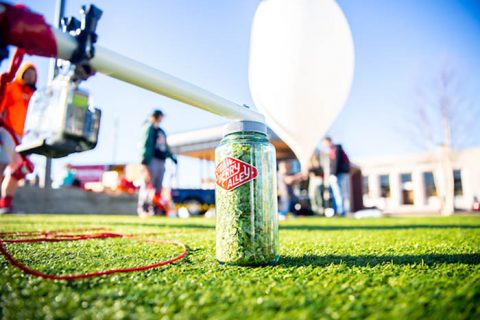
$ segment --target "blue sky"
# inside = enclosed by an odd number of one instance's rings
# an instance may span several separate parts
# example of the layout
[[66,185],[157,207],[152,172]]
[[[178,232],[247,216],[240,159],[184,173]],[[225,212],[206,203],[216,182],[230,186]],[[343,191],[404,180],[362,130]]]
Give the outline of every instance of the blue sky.
[[[357,1],[341,0],[339,4],[349,21],[354,40],[356,59],[355,77],[349,99],[330,131],[334,139],[342,143],[353,158],[359,158],[415,152],[413,145],[397,128],[402,125],[402,114],[407,113],[415,101],[415,90],[437,76],[445,61],[453,65],[461,81],[460,95],[478,111],[480,103],[480,1],[416,0],[389,1],[371,0]],[[248,86],[248,68],[250,28],[259,0],[238,0],[232,1],[212,0],[142,1],[104,1],[94,3],[105,12],[98,26],[98,44],[188,81],[238,103],[253,105]],[[85,83],[103,113],[100,143],[94,151],[74,155],[55,163],[109,163],[114,160],[121,163],[138,161],[137,146],[142,123],[152,108],[159,107],[167,113],[164,126],[169,134],[225,123],[221,118],[99,74]],[[50,23],[53,19],[55,0],[33,1],[22,1],[37,12],[43,13]],[[28,59],[39,65],[41,85],[46,82],[48,59],[32,57]],[[67,0],[67,15],[77,15],[83,1]],[[119,123],[117,152],[114,157],[113,142],[115,115]],[[480,125],[470,131],[480,145]],[[182,159],[183,164],[193,170],[194,162]],[[8,65],[3,62],[2,71]]]

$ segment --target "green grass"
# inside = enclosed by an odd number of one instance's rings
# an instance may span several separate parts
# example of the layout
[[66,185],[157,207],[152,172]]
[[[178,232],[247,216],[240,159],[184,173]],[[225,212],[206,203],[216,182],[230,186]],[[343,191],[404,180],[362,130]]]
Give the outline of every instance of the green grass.
[[[142,220],[135,217],[93,216],[35,216],[0,216],[0,231],[29,230],[49,230],[76,227],[110,226],[113,231],[133,233],[152,232],[158,233],[157,238],[182,240],[190,248],[187,258],[173,265],[136,273],[120,274],[67,282],[46,280],[26,275],[0,258],[0,319],[246,319],[352,319],[480,319],[480,217],[424,218],[409,219],[392,218],[371,220],[327,219],[297,219],[281,223],[281,257],[278,266],[250,268],[218,265],[214,257],[214,221],[201,219],[173,220],[162,218]],[[176,255],[179,251],[177,247],[120,239],[75,242],[23,244],[7,245],[17,258],[30,266],[49,273],[76,273],[116,267],[141,265]]]

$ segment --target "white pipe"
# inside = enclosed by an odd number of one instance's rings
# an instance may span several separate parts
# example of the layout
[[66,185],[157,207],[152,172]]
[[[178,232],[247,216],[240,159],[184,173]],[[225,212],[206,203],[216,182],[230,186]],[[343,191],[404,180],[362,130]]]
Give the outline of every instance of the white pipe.
[[[91,66],[97,71],[112,77],[160,94],[210,112],[233,120],[247,120],[265,122],[264,116],[257,112],[239,105],[196,86],[168,74],[107,49],[96,45],[94,58],[90,62]],[[57,29],[52,28],[53,33],[56,38],[58,57],[65,60],[70,58],[77,45],[76,40],[71,36]]]

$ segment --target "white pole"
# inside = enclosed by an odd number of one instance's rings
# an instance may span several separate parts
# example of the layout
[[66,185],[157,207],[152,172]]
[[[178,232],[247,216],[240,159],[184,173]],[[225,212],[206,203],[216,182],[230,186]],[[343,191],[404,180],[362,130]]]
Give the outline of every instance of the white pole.
[[112,148],[113,146],[112,155],[112,164],[116,164],[117,158],[118,138],[118,133],[119,121],[118,114],[116,111],[114,114],[113,127],[114,125],[113,134],[113,139]]
[[[102,47],[95,45],[95,57],[90,62],[91,66],[97,71],[112,77],[160,94],[224,117],[234,120],[249,120],[253,121],[264,122],[265,120],[263,115],[255,111],[239,105],[205,90],[199,87],[139,62]],[[52,29],[57,42],[57,47],[58,57],[65,60],[69,59],[76,47],[76,40],[71,36],[57,29]]]
[[[46,156],[45,166],[45,170],[43,180],[41,183],[41,186],[46,189],[50,189],[52,182],[52,158]],[[54,19],[54,23],[55,27],[60,28],[61,26],[61,20],[64,16],[65,8],[65,0],[57,0],[56,2]],[[52,58],[50,61],[48,77],[49,82],[53,80],[56,75],[58,70],[57,65],[57,59]]]

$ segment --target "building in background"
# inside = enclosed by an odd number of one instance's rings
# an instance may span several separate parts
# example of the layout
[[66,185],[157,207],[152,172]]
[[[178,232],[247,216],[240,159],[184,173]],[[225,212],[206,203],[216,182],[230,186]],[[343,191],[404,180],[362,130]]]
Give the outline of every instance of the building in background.
[[[197,159],[199,163],[200,186],[196,186],[205,189],[215,189],[214,171],[215,149],[223,137],[224,126],[216,126],[208,128],[173,134],[168,136],[168,143],[173,153],[180,155]],[[277,160],[288,160],[295,159],[294,152],[270,129],[268,129],[268,134],[271,140],[271,143],[275,146],[277,154]],[[296,166],[298,172],[299,165]]]
[[[223,125],[209,128],[191,131],[169,135],[168,140],[169,145],[173,153],[180,155],[199,159],[201,165],[200,174],[202,175],[201,179],[202,183],[201,188],[215,188],[215,183],[211,176],[212,170],[207,170],[215,159],[215,148],[219,143],[223,137]],[[268,132],[271,143],[275,146],[276,150],[277,161],[288,160],[292,161],[292,171],[296,172],[300,171],[300,165],[293,152],[287,144],[274,132],[269,127]],[[361,185],[361,172],[358,166],[353,165],[350,173],[352,189],[350,203],[352,211],[361,210],[363,207]],[[301,198],[306,197],[306,195],[297,195]]]
[[[172,149],[173,153],[210,161],[214,161],[215,153],[214,155],[215,148],[219,143],[223,137],[224,128],[222,125],[213,127],[169,135],[168,140],[169,145]],[[271,129],[268,129],[268,134],[273,145],[275,146],[278,160],[284,160],[295,159],[295,156],[293,152]]]
[[[388,213],[438,213],[441,209],[441,202],[439,198],[442,190],[446,186],[442,184],[441,174],[442,170],[438,153],[420,154],[368,160],[358,160],[354,162],[362,169],[363,201],[366,207],[377,207]],[[480,148],[472,148],[453,152],[452,157],[454,184],[455,210],[471,210],[475,198],[480,197]]]

